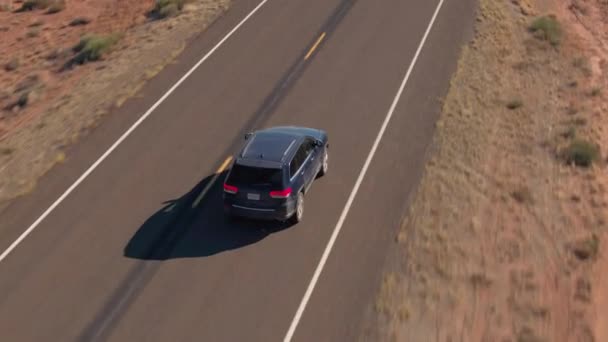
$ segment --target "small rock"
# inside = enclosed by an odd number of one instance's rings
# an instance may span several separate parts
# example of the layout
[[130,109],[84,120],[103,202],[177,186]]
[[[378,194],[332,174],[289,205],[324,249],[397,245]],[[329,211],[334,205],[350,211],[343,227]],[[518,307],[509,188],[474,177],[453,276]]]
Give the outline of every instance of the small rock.
[[21,94],[18,99],[16,103],[15,103],[17,107],[24,108],[29,103],[30,99],[30,95],[28,92],[24,92],[26,93]]
[[19,61],[17,58],[13,58],[7,63],[5,65],[4,69],[7,71],[12,71],[16,70],[19,66]]
[[594,234],[591,238],[579,241],[573,244],[571,248],[574,255],[580,260],[584,261],[594,257],[597,255],[599,248],[599,238]]
[[91,21],[91,19],[84,17],[78,17],[74,19],[69,23],[69,26],[80,26],[89,24]]

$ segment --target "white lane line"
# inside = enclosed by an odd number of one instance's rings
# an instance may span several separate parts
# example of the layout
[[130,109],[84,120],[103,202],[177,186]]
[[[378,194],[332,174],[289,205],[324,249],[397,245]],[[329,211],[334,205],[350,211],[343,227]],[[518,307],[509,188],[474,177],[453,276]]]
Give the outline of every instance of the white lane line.
[[392,116],[400,99],[430,32],[445,0],[440,0],[431,19],[408,69],[382,125],[362,168],[338,221],[324,251],[311,280],[284,339],[284,342],[290,342],[301,319],[304,311],[312,294],[331,251],[347,216],[361,184],[364,178]]
[[1,263],[28,235],[77,187],[111,154],[144,120],[161,104],[203,63],[220,47],[269,0],[263,0],[243,19],[226,35],[184,75],[158,100],[113,144],[107,151],[84,172],[40,217],[25,230],[0,256]]

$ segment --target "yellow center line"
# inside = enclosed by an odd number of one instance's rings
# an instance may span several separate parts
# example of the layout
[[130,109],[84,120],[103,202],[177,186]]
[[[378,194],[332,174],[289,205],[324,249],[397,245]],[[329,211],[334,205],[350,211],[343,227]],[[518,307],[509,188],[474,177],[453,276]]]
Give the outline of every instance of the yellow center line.
[[326,34],[327,33],[323,32],[312,47],[310,49],[304,59],[305,60],[309,59],[310,57],[313,53],[318,47],[321,42],[322,42],[326,35]]
[[207,193],[213,185],[217,180],[221,173],[225,171],[229,164],[232,160],[232,156],[229,156],[221,165],[218,169],[213,177],[208,183],[203,190],[192,204],[192,208],[194,208],[198,206],[201,201],[206,195]]
[[226,158],[226,159],[218,169],[216,172],[218,174],[223,172],[227,167],[232,160],[232,156],[230,156]]

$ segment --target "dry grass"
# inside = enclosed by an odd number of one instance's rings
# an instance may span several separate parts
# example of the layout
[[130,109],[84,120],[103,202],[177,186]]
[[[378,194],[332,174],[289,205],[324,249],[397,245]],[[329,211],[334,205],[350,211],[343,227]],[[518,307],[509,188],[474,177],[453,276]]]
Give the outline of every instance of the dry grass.
[[391,296],[395,293],[397,285],[397,276],[393,273],[388,273],[383,279],[380,292],[380,296],[377,298],[375,307],[377,311],[381,313],[387,314],[393,309],[393,305],[390,301]]
[[592,72],[590,64],[589,59],[585,57],[578,57],[573,60],[573,66],[578,69],[582,71],[585,76],[591,76]]
[[561,135],[566,139],[574,139],[576,136],[576,128],[571,126]]

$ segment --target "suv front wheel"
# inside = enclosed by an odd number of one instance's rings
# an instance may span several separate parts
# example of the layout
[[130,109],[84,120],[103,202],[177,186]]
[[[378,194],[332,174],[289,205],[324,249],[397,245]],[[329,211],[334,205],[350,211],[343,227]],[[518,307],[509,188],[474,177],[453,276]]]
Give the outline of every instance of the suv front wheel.
[[325,175],[327,173],[329,165],[329,154],[328,150],[326,150],[323,156],[322,165],[319,172],[318,176],[321,177]]

